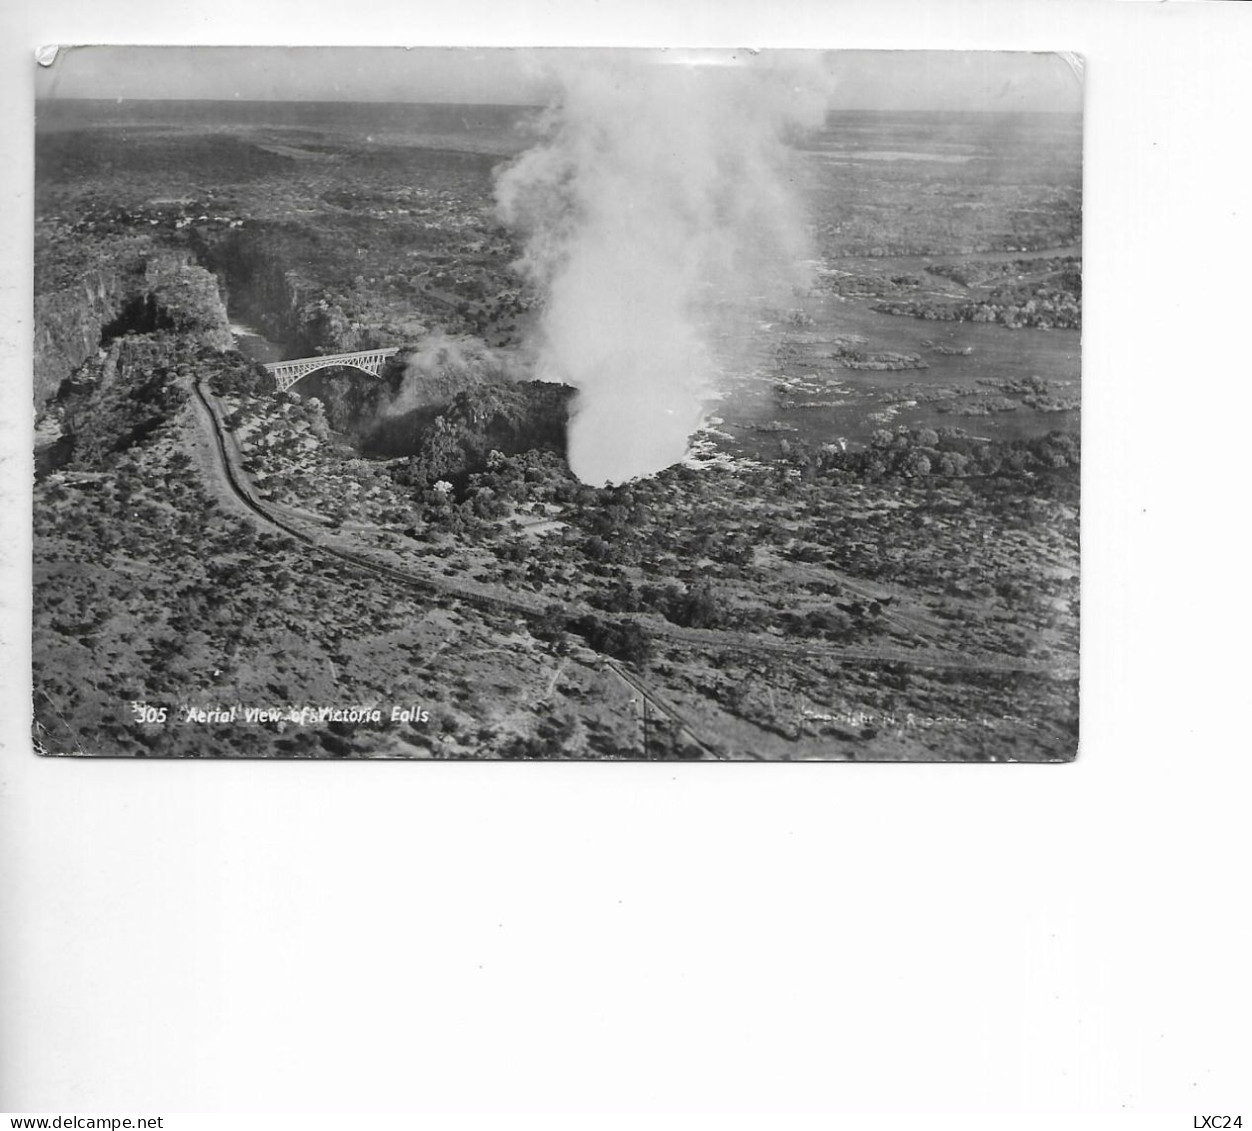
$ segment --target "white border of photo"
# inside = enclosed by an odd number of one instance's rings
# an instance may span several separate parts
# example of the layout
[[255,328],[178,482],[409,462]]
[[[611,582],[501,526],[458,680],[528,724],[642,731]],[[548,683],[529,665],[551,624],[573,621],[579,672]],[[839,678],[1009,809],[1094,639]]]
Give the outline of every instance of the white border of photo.
[[[40,1112],[557,1112],[543,1126],[573,1126],[571,1112],[691,1112],[673,1125],[726,1127],[730,1115],[806,1127],[802,1112],[906,1113],[868,1126],[916,1126],[916,1114],[1020,1113],[996,1126],[1043,1126],[1027,1114],[1092,1112],[1142,1126],[1191,1126],[1192,1115],[1238,1114],[1248,1094],[1246,932],[1236,921],[1246,883],[1244,665],[1231,652],[1244,639],[1241,509],[1227,494],[1247,477],[1222,422],[1244,423],[1243,271],[1250,247],[1246,139],[1252,14],[1245,5],[1051,0],[680,5],[648,2],[420,5],[384,0],[338,11],[292,2],[171,8],[49,0],[0,15],[7,139],[0,333],[3,456],[3,748],[0,752],[0,993],[0,1108]],[[1066,766],[340,764],[54,760],[34,757],[29,738],[31,117],[34,48],[53,42],[291,43],[566,44],[1075,50],[1086,59],[1082,734],[1078,761]]]

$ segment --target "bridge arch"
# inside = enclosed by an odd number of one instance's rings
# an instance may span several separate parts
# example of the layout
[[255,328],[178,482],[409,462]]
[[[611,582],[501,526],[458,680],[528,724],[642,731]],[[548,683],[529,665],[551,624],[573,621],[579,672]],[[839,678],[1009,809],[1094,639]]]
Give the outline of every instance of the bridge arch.
[[376,378],[381,375],[382,369],[387,360],[398,352],[398,347],[331,355],[320,355],[265,364],[265,368],[274,377],[278,391],[285,392],[303,378],[322,369],[333,367],[351,367]]

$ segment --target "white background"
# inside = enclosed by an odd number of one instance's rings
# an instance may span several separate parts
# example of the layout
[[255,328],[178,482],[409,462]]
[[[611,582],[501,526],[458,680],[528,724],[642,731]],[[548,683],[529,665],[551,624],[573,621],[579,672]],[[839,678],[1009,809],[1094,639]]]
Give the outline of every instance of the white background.
[[[3,655],[0,1108],[24,1111],[717,1111],[1121,1112],[1236,1113],[1248,1110],[1246,500],[1248,435],[1252,6],[1235,3],[605,3],[307,4],[92,4],[8,2],[0,19],[6,148],[0,330]],[[1069,49],[1087,55],[1085,245],[1082,748],[1076,764],[1059,767],[742,766],[134,763],[36,760],[29,749],[30,191],[32,48],[42,42],[492,43]]]

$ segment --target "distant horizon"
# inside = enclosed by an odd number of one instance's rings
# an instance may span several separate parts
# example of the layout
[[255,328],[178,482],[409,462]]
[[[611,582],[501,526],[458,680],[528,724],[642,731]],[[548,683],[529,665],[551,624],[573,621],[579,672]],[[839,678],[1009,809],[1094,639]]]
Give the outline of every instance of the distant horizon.
[[1021,51],[843,50],[778,48],[761,51],[613,48],[444,48],[348,47],[86,46],[59,48],[51,65],[34,67],[36,101],[335,102],[529,106],[548,104],[560,85],[555,64],[602,67],[627,58],[640,66],[704,66],[771,67],[776,60],[791,60],[827,72],[832,83],[830,110],[930,110],[1016,112],[1082,112],[1082,60],[1071,53]]
[[[547,104],[543,102],[498,102],[428,99],[392,99],[303,97],[299,98],[266,98],[250,99],[207,96],[191,97],[175,97],[117,96],[111,97],[38,95],[35,99],[36,105],[83,103],[105,103],[111,105],[123,105],[129,103],[199,103],[238,105],[312,105],[319,104],[399,106],[452,106],[541,110]],[[1048,114],[1081,115],[1082,109],[975,107],[950,108],[857,106],[832,106],[827,113],[937,113]]]

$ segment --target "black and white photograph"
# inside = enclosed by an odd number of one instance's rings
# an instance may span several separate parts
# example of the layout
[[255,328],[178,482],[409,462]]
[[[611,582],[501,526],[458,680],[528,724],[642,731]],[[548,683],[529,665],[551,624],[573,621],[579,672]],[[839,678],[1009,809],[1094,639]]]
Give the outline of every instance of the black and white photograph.
[[1049,762],[1072,760],[1078,747],[1080,373],[1084,60],[1064,51],[62,47],[39,59],[35,114],[33,741],[39,754],[137,757]]
[[0,1124],[59,1127],[578,1129],[1236,1129],[1249,1120],[1246,901],[1246,535],[1240,520],[1250,165],[1252,6],[1221,0],[717,0],[586,0],[139,5],[112,0],[0,5],[0,79],[6,123],[1,304],[0,551]]

